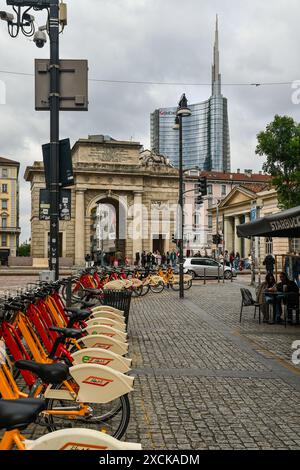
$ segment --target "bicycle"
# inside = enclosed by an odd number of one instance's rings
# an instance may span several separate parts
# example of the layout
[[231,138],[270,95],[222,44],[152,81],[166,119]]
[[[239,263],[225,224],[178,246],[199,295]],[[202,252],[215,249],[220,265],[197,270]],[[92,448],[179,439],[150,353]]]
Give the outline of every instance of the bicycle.
[[15,448],[20,451],[31,450],[90,450],[98,451],[119,450],[141,450],[141,445],[136,443],[124,443],[102,432],[92,430],[77,428],[65,429],[48,434],[41,437],[34,441],[29,441],[23,436],[21,432],[27,429],[28,426],[36,421],[39,415],[47,409],[45,401],[37,399],[21,399],[19,400],[0,400],[0,430],[5,430],[5,433],[0,442],[0,450],[9,451]]
[[[77,330],[68,330],[58,338],[48,358],[37,334],[33,331],[27,318],[20,310],[20,306],[13,304],[9,307],[14,310],[13,321],[15,325],[10,324],[5,317],[0,329],[10,352],[22,374],[25,381],[35,396],[43,396],[49,399],[48,404],[49,414],[47,423],[50,430],[57,429],[58,423],[53,421],[55,416],[58,420],[69,418],[73,424],[76,418],[94,425],[101,423],[106,423],[107,429],[111,429],[112,434],[117,437],[122,437],[129,423],[130,409],[127,393],[132,390],[133,379],[102,365],[97,364],[97,352],[105,357],[108,363],[114,358],[112,353],[106,354],[105,350],[82,350],[91,355],[92,359],[86,359],[90,356],[81,356],[85,364],[78,364],[69,368],[66,364],[56,364],[48,359],[57,360],[56,354],[59,346],[65,342],[67,338],[66,333],[76,337],[82,333]],[[10,397],[9,390],[15,398],[15,395],[24,396],[19,391],[11,373],[2,366],[2,376],[7,379],[0,382],[0,394]],[[106,387],[106,394],[95,395],[91,389],[97,385],[94,380],[87,381],[87,377],[97,378],[101,372],[101,385]],[[70,406],[70,401],[76,401],[80,404]],[[35,363],[29,360],[33,357],[39,363]],[[128,369],[128,364],[122,362],[124,367]],[[91,412],[94,408],[96,412],[93,417]],[[37,382],[35,375],[42,379]],[[113,421],[117,416],[120,422]],[[115,386],[115,391],[112,390],[111,385]],[[52,385],[47,386],[52,380]],[[70,373],[72,379],[68,379]],[[26,346],[23,345],[26,339]],[[18,361],[25,358],[25,361]]]

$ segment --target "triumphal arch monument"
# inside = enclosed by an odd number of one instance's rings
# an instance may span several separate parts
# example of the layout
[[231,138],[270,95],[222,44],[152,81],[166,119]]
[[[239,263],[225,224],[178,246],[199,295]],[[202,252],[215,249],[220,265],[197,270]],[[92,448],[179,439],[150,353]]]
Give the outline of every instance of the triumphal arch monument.
[[[144,151],[140,143],[129,141],[117,141],[108,136],[96,135],[77,141],[72,150],[73,169],[75,180],[74,186],[63,192],[61,199],[60,244],[60,257],[77,266],[83,265],[86,254],[90,254],[100,250],[114,252],[118,251],[133,264],[137,253],[158,251],[166,252],[176,248],[171,239],[176,230],[176,214],[178,199],[178,170],[173,167],[165,157],[156,155],[149,151]],[[49,240],[49,202],[45,196],[45,183],[43,162],[35,162],[33,166],[27,167],[25,174],[25,180],[31,183],[31,198],[32,202],[31,215],[32,257],[47,264]]]

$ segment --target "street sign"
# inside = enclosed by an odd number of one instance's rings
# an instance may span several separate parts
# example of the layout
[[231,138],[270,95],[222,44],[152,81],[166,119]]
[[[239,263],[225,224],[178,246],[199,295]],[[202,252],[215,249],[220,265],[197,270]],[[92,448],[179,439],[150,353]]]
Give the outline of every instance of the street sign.
[[[59,150],[59,183],[62,188],[66,188],[74,185],[74,180],[72,160],[70,140],[69,139],[65,139],[60,141]],[[50,156],[50,145],[49,143],[42,146],[44,166],[45,173],[46,187],[50,188],[51,161]]]
[[[60,111],[88,111],[88,60],[60,60]],[[50,106],[49,100],[50,92],[50,61],[46,59],[35,59],[35,109],[38,111],[50,111]]]
[[[62,189],[64,190],[60,190],[59,214],[60,221],[71,221],[71,203],[72,199],[71,194],[71,190]],[[40,202],[39,219],[42,221],[50,221],[50,191],[46,189],[40,189]]]
[[253,222],[257,219],[257,207],[255,206],[253,206],[250,211],[250,221]]
[[[12,5],[18,7],[30,7],[45,8],[50,7],[51,3],[56,3],[50,0],[6,0],[6,2],[8,6]],[[58,3],[58,0],[55,2]]]

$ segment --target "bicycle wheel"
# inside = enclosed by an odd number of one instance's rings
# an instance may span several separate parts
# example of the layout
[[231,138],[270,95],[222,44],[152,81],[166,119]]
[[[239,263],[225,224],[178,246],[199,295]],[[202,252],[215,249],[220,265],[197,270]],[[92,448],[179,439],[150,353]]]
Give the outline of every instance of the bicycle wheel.
[[[68,400],[52,399],[46,399],[47,410],[57,411],[57,414],[45,414],[45,420],[48,431],[51,432],[62,429],[80,427],[104,432],[120,440],[126,431],[130,420],[130,404],[128,395],[124,395],[109,403],[105,404],[85,403],[89,411],[88,415],[80,417],[72,415],[72,411],[78,411],[80,408],[80,404]],[[70,411],[70,414],[59,414],[59,411],[66,411]],[[53,388],[58,390],[64,386],[59,385]]]
[[150,286],[148,285],[143,285],[142,288],[141,297],[143,297],[148,294],[150,290]]
[[172,289],[172,290],[176,291],[176,292],[180,290],[180,286],[179,282],[177,283],[172,283],[170,284]]
[[153,293],[157,293],[157,294],[161,293],[164,289],[164,283],[162,282],[160,283],[159,283],[155,285],[150,285],[150,289]]
[[189,290],[192,286],[192,280],[185,282],[184,283],[184,290]]

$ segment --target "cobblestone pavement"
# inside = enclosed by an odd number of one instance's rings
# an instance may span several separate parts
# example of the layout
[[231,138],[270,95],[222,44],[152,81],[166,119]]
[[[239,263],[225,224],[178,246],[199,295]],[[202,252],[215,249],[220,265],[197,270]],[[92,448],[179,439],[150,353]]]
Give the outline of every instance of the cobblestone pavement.
[[1,275],[0,278],[0,296],[2,296],[9,293],[14,294],[17,290],[21,288],[25,288],[28,284],[29,287],[32,283],[38,282],[38,276],[5,276]]
[[[213,281],[204,286],[201,280],[187,293],[184,301],[179,300],[178,293],[166,291],[161,294],[150,294],[142,299],[133,299],[129,327],[130,356],[133,360],[133,374],[136,378],[134,391],[131,395],[132,416],[125,440],[141,442],[144,449],[300,449],[300,370],[291,363],[292,341],[300,339],[300,327],[262,324],[253,318],[253,309],[245,309],[242,326],[239,322],[240,300],[240,289],[249,283],[249,276],[242,276],[233,282],[219,283]],[[40,435],[41,428],[30,429],[29,437]]]
[[253,319],[253,309],[245,309],[243,324],[239,326],[240,290],[250,279],[239,279],[232,283],[221,284],[211,283],[205,286],[200,281],[188,292],[183,302],[178,299],[178,293],[166,292],[160,295],[152,294],[142,300],[138,299],[134,301],[130,319],[130,356],[134,359],[135,390],[131,398],[133,414],[126,439],[140,441],[146,449],[300,449],[300,372],[291,363],[292,342],[300,338],[300,327],[288,326],[258,325],[258,321]]

